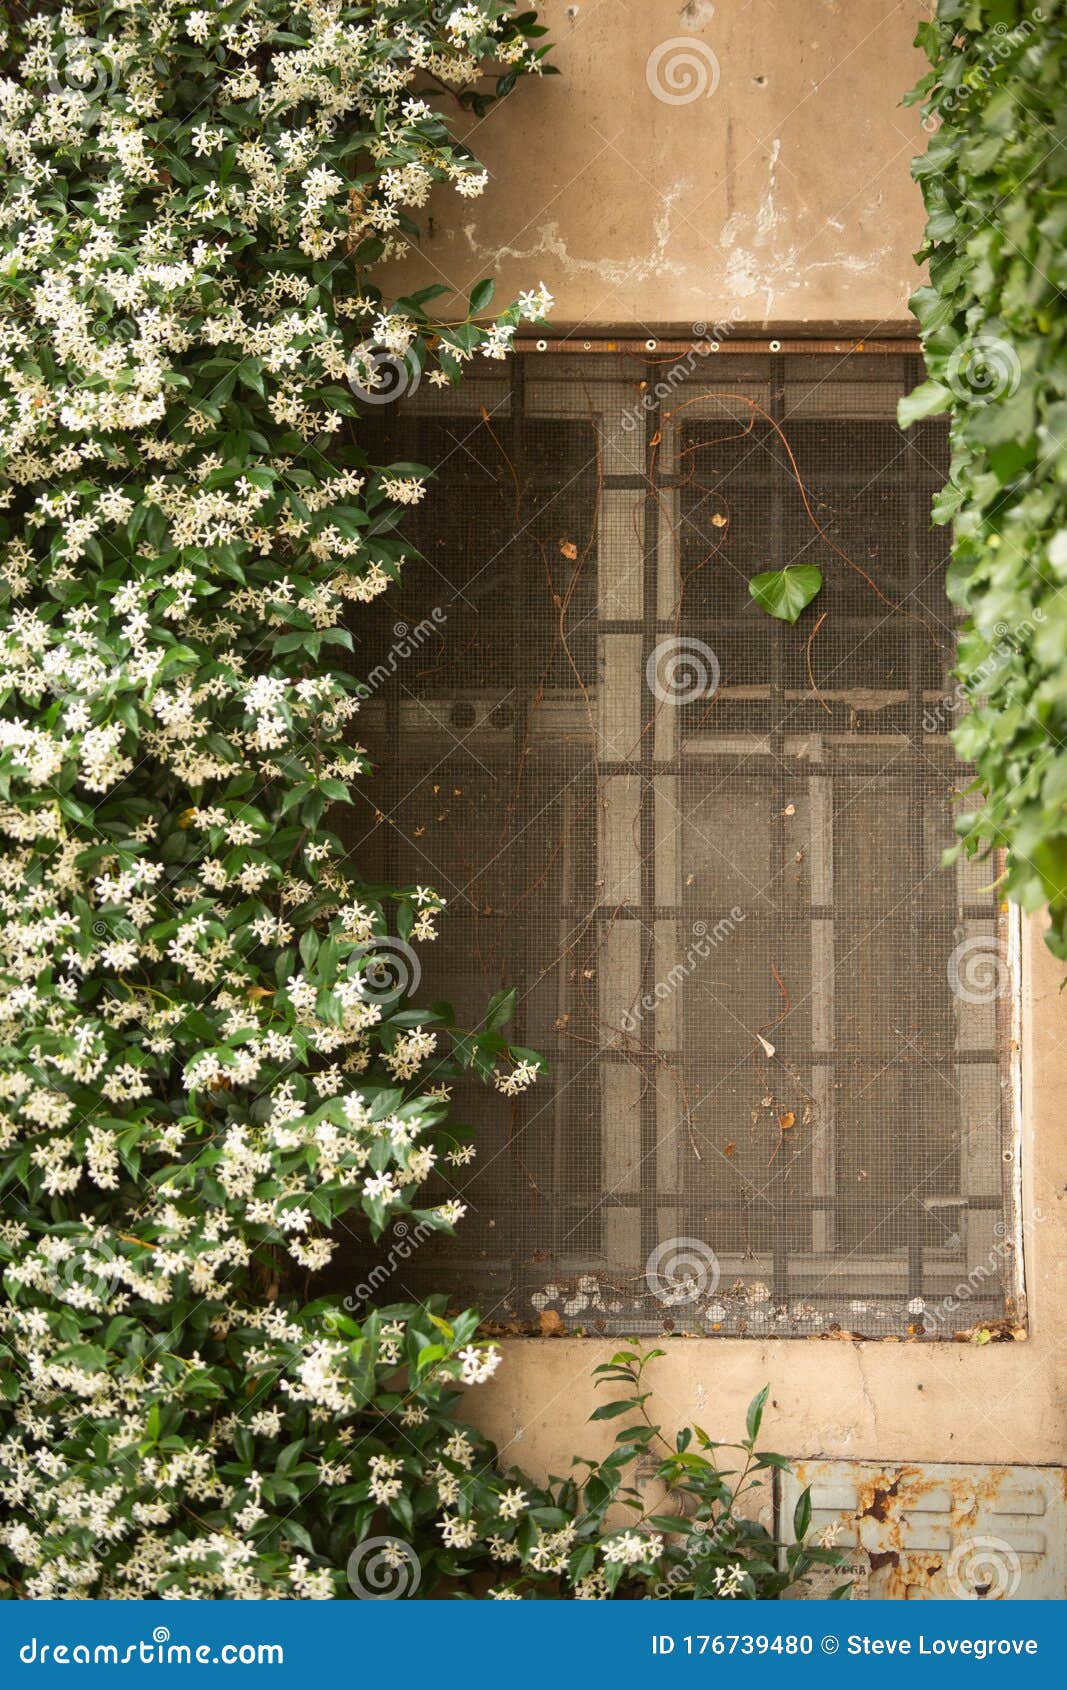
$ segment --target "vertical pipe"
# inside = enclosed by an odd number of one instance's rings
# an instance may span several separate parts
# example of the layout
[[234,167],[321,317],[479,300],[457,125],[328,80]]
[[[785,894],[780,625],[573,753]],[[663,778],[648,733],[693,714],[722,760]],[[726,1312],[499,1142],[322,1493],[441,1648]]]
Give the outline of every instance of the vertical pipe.
[[[770,868],[774,914],[771,924],[773,963],[781,974],[787,963],[784,953],[784,924],[778,908],[784,885],[786,794],[783,722],[785,712],[783,624],[776,617],[773,621],[769,682],[770,696],[769,746],[772,760],[772,787]],[[788,1237],[785,1182],[780,1160],[767,1191],[773,1206],[773,1296],[776,1303],[787,1303],[789,1294]],[[784,500],[788,470],[782,459],[781,443],[776,434],[773,443],[774,459],[770,483],[769,542],[775,567],[780,567],[785,560]],[[781,356],[770,357],[770,415],[780,427],[784,419],[784,391],[785,369]]]
[[[659,513],[651,483],[656,438],[661,430],[658,400],[646,410],[644,434],[646,487],[644,509],[643,533],[641,670],[634,683],[641,688],[640,793],[640,905],[642,930],[641,995],[653,994],[655,983],[655,695],[646,683],[647,665],[658,642],[656,623],[658,603]],[[654,1059],[642,1077],[640,1129],[641,1133],[641,1251],[646,1262],[659,1242],[658,1193],[659,1189],[657,1104],[658,1074]],[[646,1048],[656,1050],[655,1008],[648,1013],[644,1037]],[[653,365],[645,366],[646,395],[654,396],[656,375]]]

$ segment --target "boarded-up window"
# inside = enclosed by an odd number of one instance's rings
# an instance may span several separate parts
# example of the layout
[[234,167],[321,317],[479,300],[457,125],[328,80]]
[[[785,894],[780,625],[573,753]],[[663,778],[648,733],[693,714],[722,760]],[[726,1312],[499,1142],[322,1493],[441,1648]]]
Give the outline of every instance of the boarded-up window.
[[[406,564],[404,583],[356,622],[358,673],[373,678],[360,729],[378,767],[353,830],[354,857],[367,877],[433,884],[449,900],[441,941],[422,950],[421,1001],[448,998],[472,1025],[494,990],[518,987],[517,1042],[543,1052],[552,1073],[516,1104],[474,1089],[458,1102],[480,1145],[477,1161],[441,1188],[470,1207],[457,1238],[415,1249],[381,1293],[391,1301],[434,1283],[506,1327],[557,1312],[568,1329],[769,1334],[953,1332],[1015,1311],[1008,931],[995,892],[996,863],[939,866],[968,777],[948,739],[962,702],[950,678],[956,617],[945,594],[946,530],[929,526],[930,498],[946,476],[946,434],[937,422],[901,434],[894,410],[918,373],[907,354],[809,355],[703,351],[684,358],[531,354],[475,370],[456,392],[423,387],[373,421],[372,456],[435,466],[432,491],[405,528],[424,559]],[[768,617],[750,598],[750,577],[790,565],[816,565],[824,586],[795,625]]]

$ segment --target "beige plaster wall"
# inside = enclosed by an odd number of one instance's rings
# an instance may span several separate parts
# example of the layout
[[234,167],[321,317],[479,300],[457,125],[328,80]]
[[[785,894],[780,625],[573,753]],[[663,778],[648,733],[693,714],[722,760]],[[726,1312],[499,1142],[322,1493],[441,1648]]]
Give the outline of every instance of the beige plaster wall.
[[[907,168],[924,141],[918,117],[899,101],[926,63],[911,44],[917,23],[930,10],[923,0],[564,0],[542,0],[562,75],[526,84],[469,131],[470,144],[492,173],[481,200],[440,199],[417,260],[403,269],[405,281],[442,281],[463,295],[485,274],[499,277],[498,299],[543,279],[557,299],[553,325],[683,327],[702,320],[900,322],[918,275],[912,257],[922,230],[921,208]],[[672,98],[699,91],[681,104],[655,97],[649,79]]]
[[[923,218],[908,162],[924,142],[918,119],[898,102],[923,65],[910,42],[927,5],[910,0],[649,0],[543,0],[563,76],[525,87],[470,132],[493,176],[482,200],[442,204],[418,257],[403,268],[406,284],[443,280],[463,294],[485,274],[497,275],[502,299],[543,278],[557,300],[553,331],[687,328],[695,322],[799,323],[827,321],[902,328]],[[656,1407],[669,1424],[695,1418],[724,1437],[741,1430],[746,1401],[768,1380],[773,1386],[767,1441],[792,1456],[1059,1464],[1067,1451],[1062,1324],[1065,1290],[1063,1146],[1067,1071],[1067,1011],[1058,990],[1063,972],[1031,930],[1024,946],[1024,1143],[1031,1334],[1028,1341],[973,1346],[839,1341],[673,1340],[655,1372]],[[586,1425],[595,1397],[590,1370],[615,1347],[596,1340],[512,1340],[497,1380],[476,1395],[483,1422],[512,1456],[533,1472],[564,1471],[571,1453],[608,1447],[613,1429]],[[682,36],[710,92],[677,105],[658,99],[648,85],[649,54]]]

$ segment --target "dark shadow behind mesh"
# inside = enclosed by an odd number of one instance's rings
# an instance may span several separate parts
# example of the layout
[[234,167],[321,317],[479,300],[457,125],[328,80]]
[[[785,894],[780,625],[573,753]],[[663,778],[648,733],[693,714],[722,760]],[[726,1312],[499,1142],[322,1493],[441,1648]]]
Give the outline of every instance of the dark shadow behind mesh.
[[[528,355],[474,375],[456,393],[426,387],[370,422],[373,459],[434,465],[430,493],[403,526],[415,549],[401,584],[353,619],[356,672],[370,682],[359,731],[377,767],[348,826],[354,861],[368,880],[432,884],[449,902],[439,942],[422,948],[421,1002],[447,997],[473,1026],[494,990],[518,986],[514,1041],[544,1053],[552,1073],[515,1104],[476,1085],[457,1092],[457,1112],[476,1132],[478,1160],[435,1191],[469,1205],[455,1240],[434,1238],[391,1267],[379,1294],[386,1302],[442,1287],[501,1327],[534,1327],[545,1310],[572,1330],[794,1335],[833,1331],[944,1336],[1011,1311],[1016,1275],[1009,1235],[1012,1168],[1005,935],[990,863],[941,869],[958,796],[970,776],[951,750],[953,614],[943,591],[948,534],[929,528],[929,498],[946,477],[947,437],[937,423],[900,434],[894,409],[917,375],[911,358],[719,355],[690,360],[657,408],[647,402],[664,370],[629,357]],[[818,565],[825,585],[794,627],[768,617],[750,600],[749,577],[796,562]],[[958,988],[960,946],[992,967],[995,987]],[[344,1270],[354,1282],[388,1256],[389,1240],[375,1253],[353,1246]],[[414,656],[390,656],[421,629]]]

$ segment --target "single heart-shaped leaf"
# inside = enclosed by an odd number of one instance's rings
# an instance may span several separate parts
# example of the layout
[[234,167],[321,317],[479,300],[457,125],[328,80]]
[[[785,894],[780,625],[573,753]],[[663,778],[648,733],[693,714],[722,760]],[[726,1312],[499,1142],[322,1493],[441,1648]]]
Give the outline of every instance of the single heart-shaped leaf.
[[919,385],[898,401],[897,418],[899,427],[904,430],[917,421],[932,415],[941,414],[950,408],[953,398],[953,391],[938,380],[928,380]]
[[779,571],[767,571],[753,577],[749,583],[750,594],[757,604],[770,615],[790,623],[795,623],[806,606],[815,598],[822,586],[823,578],[820,570],[815,565],[788,566]]

